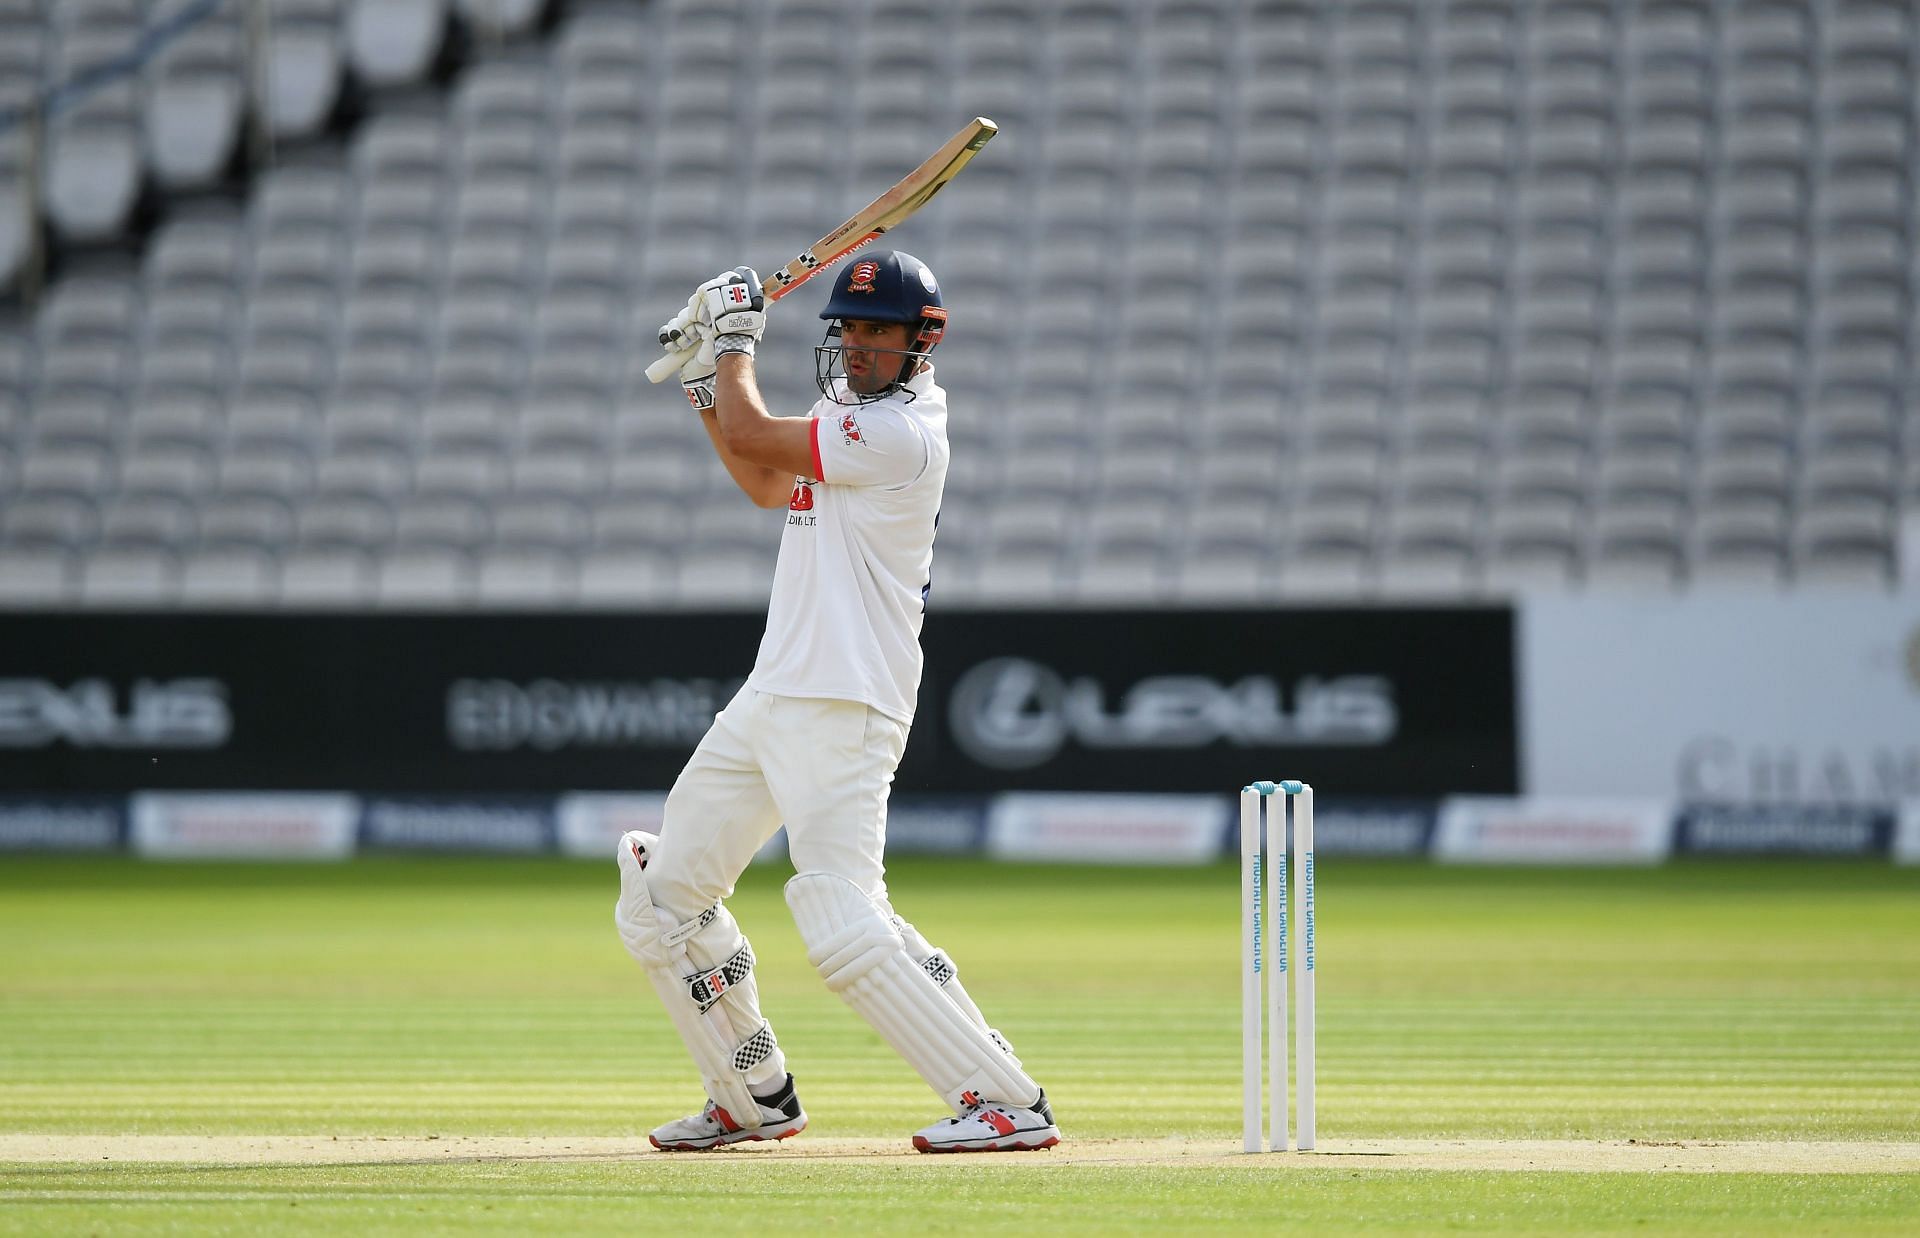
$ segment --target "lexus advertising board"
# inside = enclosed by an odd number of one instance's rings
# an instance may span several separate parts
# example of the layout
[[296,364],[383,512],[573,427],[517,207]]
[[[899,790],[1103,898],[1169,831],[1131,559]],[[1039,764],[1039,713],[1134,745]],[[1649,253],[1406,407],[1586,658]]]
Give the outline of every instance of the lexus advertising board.
[[[753,662],[763,620],[757,615],[94,615],[0,616],[0,789],[38,791],[192,788],[552,791],[664,789]],[[945,613],[926,621],[927,671],[899,785],[903,791],[1118,790],[1223,792],[1253,778],[1304,772],[1322,790],[1389,797],[1517,790],[1512,619],[1504,607],[1288,611]]]

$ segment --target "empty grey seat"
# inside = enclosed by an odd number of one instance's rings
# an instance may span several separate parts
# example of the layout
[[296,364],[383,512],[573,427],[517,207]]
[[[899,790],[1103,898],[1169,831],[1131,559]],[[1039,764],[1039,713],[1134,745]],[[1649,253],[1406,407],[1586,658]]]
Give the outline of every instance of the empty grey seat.
[[1850,512],[1815,513],[1803,517],[1794,530],[1792,541],[1793,570],[1796,582],[1804,586],[1839,586],[1883,589],[1894,580],[1894,546],[1883,524]]
[[177,599],[184,606],[199,608],[220,608],[261,609],[274,604],[279,588],[277,559],[266,550],[231,547],[192,552],[181,559]]
[[356,71],[371,85],[378,87],[400,86],[423,78],[446,32],[446,0],[350,0],[344,31],[349,59]]
[[139,187],[141,164],[138,120],[139,101],[133,85],[124,83],[103,88],[49,126],[43,194],[48,213],[64,235],[79,241],[102,241],[119,234],[129,216]]
[[342,545],[317,545],[292,549],[282,560],[278,594],[279,605],[288,609],[363,609],[372,602],[374,594],[373,557],[366,549]]
[[375,604],[382,609],[415,610],[458,609],[472,601],[475,587],[474,567],[470,557],[463,552],[449,547],[399,547],[379,560],[374,571]]
[[12,546],[0,542],[0,608],[54,607],[69,604],[75,599],[76,575],[72,556],[66,551],[50,547]]
[[489,550],[481,555],[475,572],[475,601],[482,607],[549,609],[569,605],[575,596],[578,574],[573,557],[560,551],[520,548]]
[[174,554],[158,548],[105,546],[90,553],[81,564],[78,582],[78,598],[84,606],[100,608],[141,608],[165,606],[173,602],[178,586],[178,564]]
[[679,606],[696,609],[753,610],[764,607],[770,594],[773,570],[773,552],[745,543],[722,543],[681,557],[677,575],[675,601]]
[[542,8],[541,0],[457,0],[459,10],[471,22],[494,37],[521,34],[530,29],[538,18]]
[[269,30],[267,73],[253,79],[268,92],[264,100],[256,98],[256,106],[264,106],[274,135],[296,137],[317,133],[323,128],[338,99],[343,66],[340,12],[343,0],[281,0],[274,5]]
[[677,593],[674,558],[656,544],[640,542],[604,547],[585,554],[579,562],[576,598],[581,607],[635,607],[663,608],[673,603]]
[[146,147],[160,182],[171,189],[211,184],[223,170],[239,139],[246,78],[242,58],[242,31],[236,17],[216,12],[181,33],[151,64],[147,73],[149,102],[145,111]]

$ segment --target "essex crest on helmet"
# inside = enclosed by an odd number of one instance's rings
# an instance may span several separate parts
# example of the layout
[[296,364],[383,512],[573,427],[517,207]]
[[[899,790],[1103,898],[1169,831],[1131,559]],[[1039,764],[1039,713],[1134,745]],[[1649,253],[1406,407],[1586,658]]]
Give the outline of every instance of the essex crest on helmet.
[[[917,362],[925,360],[942,339],[947,319],[938,282],[926,264],[905,251],[879,251],[851,265],[836,281],[834,290],[819,315],[830,324],[821,345],[816,348],[816,384],[824,396],[838,403],[863,403],[882,398],[904,384]],[[857,397],[847,390],[840,364],[842,349],[840,323],[847,320],[904,323],[913,327],[906,350],[874,350],[900,356],[900,375],[880,392]]]

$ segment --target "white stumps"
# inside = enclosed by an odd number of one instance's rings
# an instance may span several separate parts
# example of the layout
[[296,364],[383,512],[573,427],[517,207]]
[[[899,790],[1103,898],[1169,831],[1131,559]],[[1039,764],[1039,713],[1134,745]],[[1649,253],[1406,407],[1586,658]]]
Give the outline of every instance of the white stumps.
[[[1298,1149],[1305,1151],[1315,1148],[1314,1058],[1315,882],[1313,851],[1313,788],[1297,781],[1256,781],[1242,789],[1240,802],[1243,1053],[1243,1148],[1248,1152],[1288,1150],[1290,1125],[1288,1088],[1289,974],[1292,979]],[[1291,848],[1295,856],[1292,898],[1288,886],[1289,836],[1287,802],[1292,804]],[[1262,1017],[1268,1034],[1265,1039],[1266,1114],[1262,1115]]]
[[1268,1015],[1268,1083],[1272,1151],[1287,1150],[1288,1063],[1287,1052],[1289,1003],[1287,987],[1290,964],[1287,825],[1285,811],[1274,811],[1283,801],[1268,800],[1266,835],[1273,926],[1269,956],[1272,960],[1267,987]]
[[1261,1011],[1261,900],[1260,795],[1249,788],[1241,795],[1241,953],[1243,1036],[1243,1119],[1244,1151],[1262,1152],[1260,1015]]
[[1315,866],[1313,824],[1313,788],[1303,785],[1293,798],[1293,848],[1297,855],[1296,880],[1298,887],[1300,961],[1294,972],[1297,1012],[1296,1070],[1297,1074],[1297,1144],[1303,1152],[1315,1147]]

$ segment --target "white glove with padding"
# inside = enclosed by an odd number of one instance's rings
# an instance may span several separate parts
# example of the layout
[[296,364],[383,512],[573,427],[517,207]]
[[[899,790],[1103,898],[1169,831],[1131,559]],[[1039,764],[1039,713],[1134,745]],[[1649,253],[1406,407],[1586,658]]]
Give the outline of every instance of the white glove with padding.
[[[759,278],[752,267],[740,266],[707,281],[696,292],[696,321],[711,330],[720,352],[741,351],[750,355],[765,331],[767,302]],[[721,343],[728,336],[740,336],[740,341]]]

